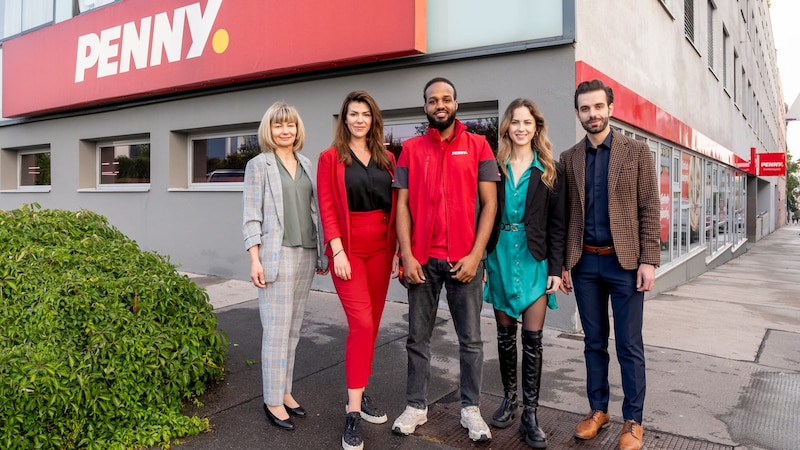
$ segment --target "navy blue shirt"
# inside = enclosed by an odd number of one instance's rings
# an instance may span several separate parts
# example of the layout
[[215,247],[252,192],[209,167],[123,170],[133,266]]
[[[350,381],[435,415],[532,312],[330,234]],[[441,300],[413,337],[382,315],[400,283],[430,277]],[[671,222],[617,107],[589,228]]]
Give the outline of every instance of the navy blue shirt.
[[602,246],[613,245],[613,240],[611,235],[608,202],[608,166],[610,157],[612,134],[611,132],[597,148],[593,148],[588,140],[586,146],[586,184],[585,188],[586,200],[586,209],[585,213],[586,221],[584,232],[584,243],[593,246]]

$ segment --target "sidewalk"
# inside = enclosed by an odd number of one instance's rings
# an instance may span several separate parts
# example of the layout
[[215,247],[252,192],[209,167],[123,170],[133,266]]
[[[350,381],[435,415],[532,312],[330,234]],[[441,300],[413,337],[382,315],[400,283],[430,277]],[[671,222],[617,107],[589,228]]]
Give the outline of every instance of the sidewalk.
[[[800,226],[788,225],[755,244],[744,255],[677,288],[648,299],[645,304],[645,329],[648,387],[644,421],[646,449],[797,449],[796,436],[800,418]],[[261,405],[260,328],[255,288],[243,281],[193,276],[194,281],[207,288],[221,327],[230,338],[226,379],[202,397],[203,406],[187,412],[209,417],[215,431],[183,439],[173,447],[178,450],[223,449],[340,449],[346,396],[343,361],[346,321],[336,295],[314,291],[308,302],[296,363],[293,392],[311,416],[295,420],[298,429],[289,433],[267,425]],[[516,425],[504,430],[493,429],[494,439],[486,444],[471,443],[459,425],[457,340],[447,310],[441,310],[434,335],[429,421],[410,437],[395,436],[389,428],[405,405],[407,304],[390,302],[386,307],[377,346],[369,394],[387,410],[389,423],[381,425],[364,424],[365,449],[439,449],[458,448],[527,449],[519,439]],[[621,392],[618,367],[613,354],[610,369],[612,426],[588,442],[572,439],[573,427],[588,408],[585,396],[582,337],[545,328],[544,368],[539,418],[549,438],[549,449],[614,449],[621,426]],[[487,420],[502,398],[493,317],[482,319],[485,360],[481,410]]]

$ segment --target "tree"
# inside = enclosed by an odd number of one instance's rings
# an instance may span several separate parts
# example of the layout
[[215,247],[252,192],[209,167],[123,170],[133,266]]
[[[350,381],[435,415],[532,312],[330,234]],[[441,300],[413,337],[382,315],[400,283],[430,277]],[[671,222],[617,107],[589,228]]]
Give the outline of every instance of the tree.
[[464,123],[467,127],[467,131],[484,136],[487,140],[494,153],[496,154],[498,149],[499,136],[498,135],[498,118],[493,117],[491,118],[481,118],[473,120],[465,120]]
[[150,144],[140,144],[132,147],[131,151],[132,157],[126,156],[120,156],[114,159],[118,164],[117,183],[146,183],[150,181]]
[[793,216],[798,214],[797,198],[800,187],[800,181],[797,176],[800,175],[800,163],[793,160],[791,153],[787,153],[786,168],[786,181],[787,203],[787,208]]
[[39,166],[38,173],[39,172],[36,176],[36,185],[51,185],[51,161],[50,152],[45,152],[41,153],[36,153],[36,164],[38,168]]

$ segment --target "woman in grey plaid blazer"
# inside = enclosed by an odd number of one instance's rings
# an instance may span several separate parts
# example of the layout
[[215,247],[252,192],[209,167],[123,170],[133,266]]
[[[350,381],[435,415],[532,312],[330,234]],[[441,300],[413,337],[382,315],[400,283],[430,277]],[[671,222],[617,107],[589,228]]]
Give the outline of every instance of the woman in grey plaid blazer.
[[270,423],[280,428],[291,430],[295,428],[290,415],[303,417],[307,414],[291,394],[295,355],[305,306],[315,271],[320,274],[327,274],[327,259],[323,255],[317,200],[311,175],[309,159],[297,153],[302,147],[305,133],[301,118],[293,106],[277,102],[265,112],[258,131],[258,138],[262,153],[249,161],[245,171],[243,202],[243,236],[251,265],[250,278],[258,290],[259,308],[262,326],[262,373],[264,410]]

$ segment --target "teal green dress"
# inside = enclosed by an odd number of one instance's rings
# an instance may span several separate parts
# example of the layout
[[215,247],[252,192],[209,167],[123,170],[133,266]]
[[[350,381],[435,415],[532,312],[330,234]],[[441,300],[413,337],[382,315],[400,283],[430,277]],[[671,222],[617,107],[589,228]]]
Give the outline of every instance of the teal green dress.
[[[518,231],[507,231],[501,229],[495,249],[487,255],[486,267],[487,273],[487,281],[484,287],[484,300],[493,305],[495,309],[505,312],[510,317],[518,318],[531,305],[544,294],[547,288],[548,268],[548,260],[537,261],[531,254],[527,244],[526,232],[522,228]],[[500,222],[506,224],[515,224],[523,221],[531,169],[536,168],[543,172],[544,168],[538,159],[538,155],[534,151],[534,158],[530,166],[522,175],[519,182],[515,184],[510,164],[506,165],[508,176],[505,180],[505,205]],[[547,304],[550,309],[557,309],[556,294],[547,294]]]

